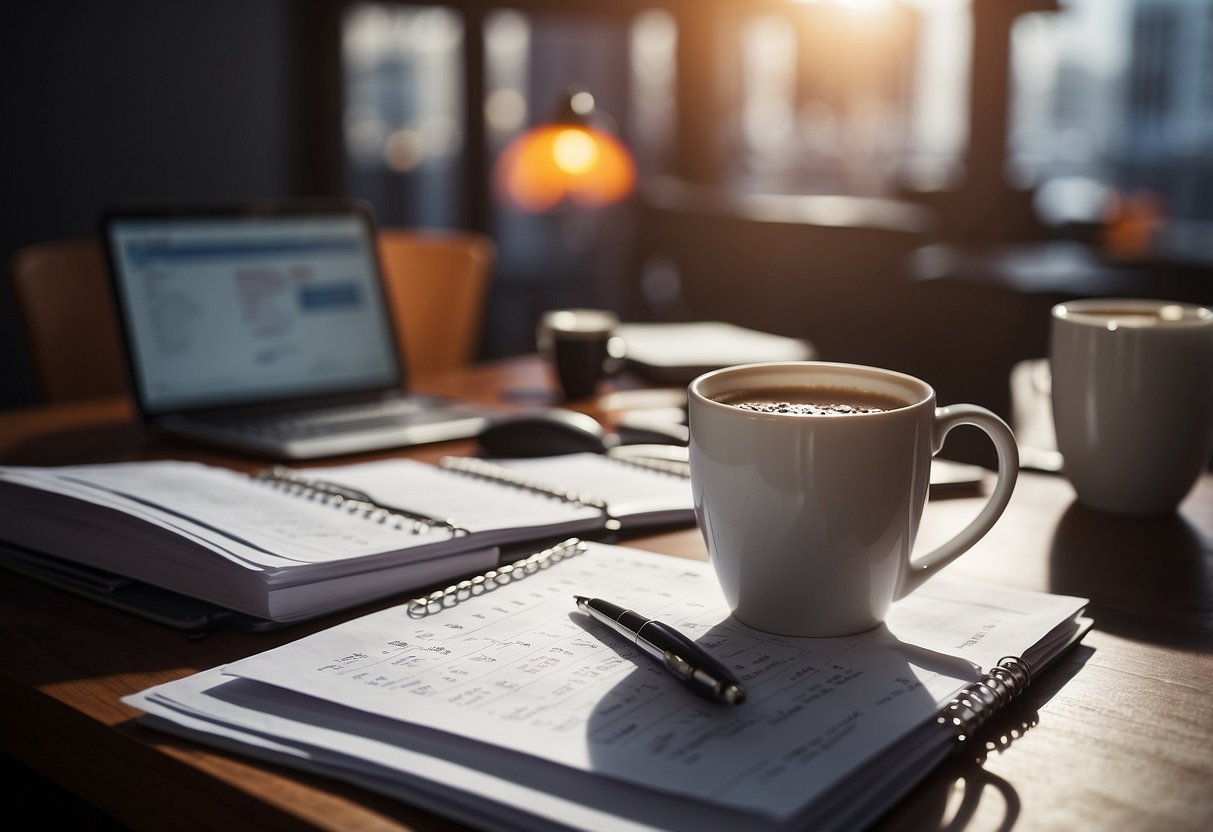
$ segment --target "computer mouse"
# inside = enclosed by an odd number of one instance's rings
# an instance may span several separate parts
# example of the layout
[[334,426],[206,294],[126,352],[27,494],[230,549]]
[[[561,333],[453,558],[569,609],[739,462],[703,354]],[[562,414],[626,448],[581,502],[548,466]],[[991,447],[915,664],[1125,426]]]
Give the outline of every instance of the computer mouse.
[[560,408],[552,408],[507,415],[493,420],[477,436],[481,447],[490,455],[504,457],[534,457],[583,452],[604,453],[613,443],[604,428],[597,420],[583,413]]

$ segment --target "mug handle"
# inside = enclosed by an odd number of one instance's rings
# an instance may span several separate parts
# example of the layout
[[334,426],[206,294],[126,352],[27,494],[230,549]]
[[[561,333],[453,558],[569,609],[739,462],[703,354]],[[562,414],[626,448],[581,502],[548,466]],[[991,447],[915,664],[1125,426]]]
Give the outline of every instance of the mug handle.
[[609,338],[607,344],[607,356],[604,363],[604,372],[607,377],[613,377],[617,375],[626,367],[627,351],[626,339],[617,334],[612,334]]
[[917,558],[911,557],[896,598],[900,599],[916,589],[930,577],[967,550],[986,534],[1002,514],[1010,500],[1018,476],[1019,458],[1017,443],[1011,430],[1004,421],[991,411],[975,405],[959,404],[935,409],[934,419],[932,457],[940,451],[950,430],[958,425],[973,425],[986,433],[994,444],[998,460],[998,478],[991,495],[983,509],[968,525],[952,538],[927,554]]

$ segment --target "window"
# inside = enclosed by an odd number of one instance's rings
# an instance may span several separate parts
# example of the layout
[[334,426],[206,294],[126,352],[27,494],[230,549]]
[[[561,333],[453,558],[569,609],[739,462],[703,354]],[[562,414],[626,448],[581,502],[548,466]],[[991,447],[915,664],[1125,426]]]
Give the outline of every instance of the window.
[[461,16],[449,8],[358,3],[349,9],[343,22],[344,122],[346,183],[349,193],[372,201],[382,225],[458,226],[464,208],[459,180],[464,140],[463,26]]
[[[529,349],[539,310],[559,305],[622,306],[629,276],[627,216],[584,216],[567,210],[525,215],[496,200],[489,183],[493,161],[513,136],[553,114],[560,96],[574,83],[588,86],[635,156],[641,179],[670,172],[724,187],[763,192],[919,198],[938,209],[948,234],[990,242],[985,235],[1039,234],[1042,229],[1026,211],[1017,225],[970,215],[965,205],[996,204],[964,189],[1031,192],[1039,221],[1064,233],[1098,224],[1127,199],[1158,215],[1162,253],[1213,259],[1208,242],[1213,209],[1213,0],[1058,0],[1057,10],[1046,0],[797,0],[701,4],[695,0],[664,0],[649,10],[636,3],[528,3],[518,7],[452,2],[436,5],[365,2],[350,6],[343,20],[345,182],[351,194],[371,199],[384,223],[438,226],[472,225],[493,235],[499,247],[486,352],[500,354]],[[1009,66],[989,59],[1005,41],[1009,35]],[[483,72],[483,78],[465,78],[468,66]]]
[[1156,243],[1160,254],[1213,260],[1208,223],[1213,222],[1213,37],[1213,0],[1065,0],[1059,13],[1025,15],[1015,28],[1012,53],[1013,87],[1009,173],[1020,186],[1038,188],[1038,207],[1047,222],[1099,221],[1118,205],[1135,204],[1142,210],[1153,211],[1161,225]]

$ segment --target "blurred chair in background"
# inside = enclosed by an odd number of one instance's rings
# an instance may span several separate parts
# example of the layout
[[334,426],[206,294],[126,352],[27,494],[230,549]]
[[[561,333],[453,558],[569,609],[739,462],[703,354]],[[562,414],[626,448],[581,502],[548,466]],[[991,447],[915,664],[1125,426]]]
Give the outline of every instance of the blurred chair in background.
[[489,286],[496,255],[495,245],[489,236],[471,232],[439,231],[412,231],[386,228],[379,231],[379,252],[387,290],[398,330],[397,334],[410,376],[417,377],[465,365],[476,359],[482,333]]
[[10,280],[19,318],[23,322],[34,379],[43,402],[53,403],[121,394],[128,390],[114,306],[109,289],[101,246],[92,238],[33,244],[17,251],[11,261]]
[[[119,338],[117,319],[99,242],[91,238],[34,244],[17,251],[11,262],[10,277],[18,314],[24,326],[35,380],[43,402],[62,402],[127,393],[129,389]],[[379,241],[381,265],[409,376],[422,376],[468,363],[476,358],[495,253],[494,243],[486,236],[464,232],[421,232],[383,228]]]

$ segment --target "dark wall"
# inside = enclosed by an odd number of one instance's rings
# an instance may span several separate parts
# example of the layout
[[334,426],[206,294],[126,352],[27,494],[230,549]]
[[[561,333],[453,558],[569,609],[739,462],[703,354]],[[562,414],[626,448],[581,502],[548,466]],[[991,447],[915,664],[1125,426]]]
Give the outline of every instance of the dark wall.
[[9,0],[0,7],[0,70],[3,81],[0,197],[4,204],[0,242],[6,276],[0,289],[0,408],[30,402],[35,395],[8,282],[7,265],[17,248],[34,242],[95,234],[98,214],[105,205],[130,200],[235,200],[297,195],[299,175],[296,134],[300,124],[292,47],[296,5],[289,0],[179,2],[159,0]]

